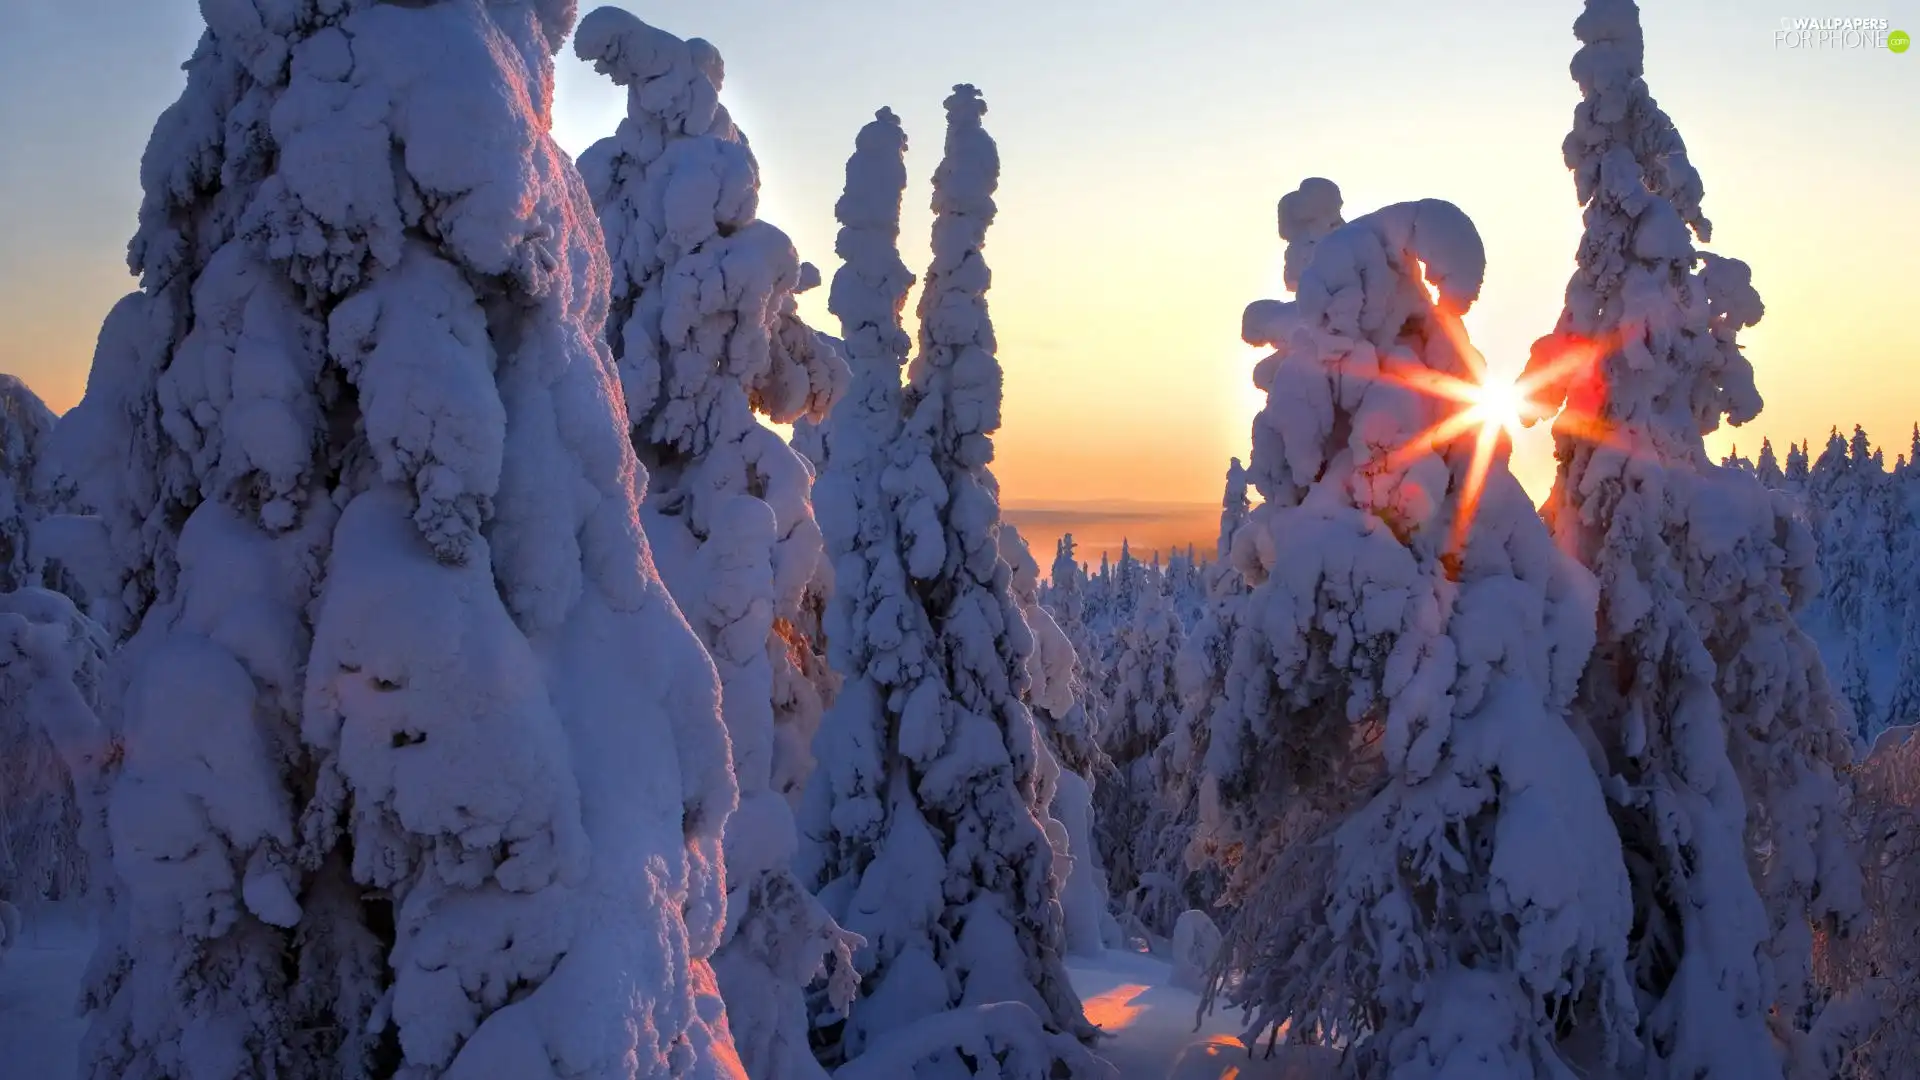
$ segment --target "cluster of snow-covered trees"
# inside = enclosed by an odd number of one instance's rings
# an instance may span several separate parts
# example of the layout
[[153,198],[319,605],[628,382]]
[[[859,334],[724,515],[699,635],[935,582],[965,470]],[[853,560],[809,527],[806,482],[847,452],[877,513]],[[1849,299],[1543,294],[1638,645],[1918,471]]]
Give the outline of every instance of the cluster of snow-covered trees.
[[1883,450],[1857,425],[1850,438],[1833,429],[1823,450],[1813,453],[1808,442],[1790,445],[1784,463],[1766,440],[1751,460],[1734,451],[1722,463],[1753,475],[1768,488],[1788,494],[1813,534],[1823,590],[1800,614],[1801,624],[1819,645],[1829,674],[1847,704],[1853,729],[1864,746],[1887,728],[1920,723],[1920,582],[1908,569],[1920,563],[1920,425],[1916,425],[1908,452],[1897,454],[1890,469]]
[[[1917,836],[1920,603],[1901,572],[1920,555],[1914,452],[1889,471],[1865,438],[1714,464],[1702,436],[1762,406],[1737,336],[1764,312],[1744,263],[1709,252],[1702,183],[1647,84],[1632,0],[1587,0],[1571,72],[1582,94],[1564,149],[1585,225],[1563,310],[1520,383],[1554,431],[1559,475],[1538,512],[1508,471],[1505,429],[1464,402],[1488,375],[1462,324],[1487,273],[1480,233],[1457,205],[1420,198],[1353,213],[1332,181],[1310,177],[1278,203],[1288,299],[1250,304],[1241,334],[1266,349],[1249,457],[1228,464],[1214,550],[1083,564],[1065,536],[1048,571],[1001,513],[993,462],[1003,382],[985,259],[1001,165],[976,88],[955,86],[932,190],[932,261],[917,281],[898,251],[908,134],[887,108],[858,132],[846,169],[826,334],[803,321],[795,297],[822,279],[760,210],[760,166],[725,106],[720,52],[607,7],[576,21],[572,2],[203,4],[207,30],[149,144],[130,264],[141,283],[105,320],[84,401],[58,420],[16,380],[0,378],[0,953],[22,906],[85,895],[100,918],[81,1071],[94,1080],[361,1078],[1061,1079],[1111,1076],[1065,964],[1113,948],[1166,951],[1215,1006],[1243,1009],[1246,1039],[1326,1043],[1355,1080],[1891,1079],[1918,1053]],[[626,90],[626,117],[575,164],[551,140],[555,56],[571,50]]]

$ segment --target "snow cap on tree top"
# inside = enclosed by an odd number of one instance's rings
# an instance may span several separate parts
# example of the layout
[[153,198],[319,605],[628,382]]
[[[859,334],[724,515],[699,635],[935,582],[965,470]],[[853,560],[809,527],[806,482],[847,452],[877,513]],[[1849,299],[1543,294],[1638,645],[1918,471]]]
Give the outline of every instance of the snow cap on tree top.
[[[898,235],[901,194],[908,182],[903,156],[909,142],[898,117],[890,108],[884,107],[876,111],[874,120],[863,126],[856,137],[855,152],[848,162],[845,188],[835,207],[835,218],[849,229],[869,229]],[[836,252],[851,262],[857,253],[842,249]],[[849,233],[843,232],[838,243],[845,246],[849,241]]]
[[1577,196],[1583,205],[1590,201],[1602,180],[1603,160],[1618,149],[1627,151],[1645,176],[1647,187],[1667,200],[1702,242],[1711,239],[1711,223],[1702,212],[1703,185],[1670,118],[1657,106],[1644,81],[1644,41],[1634,0],[1589,0],[1573,28],[1582,45],[1570,65],[1570,74],[1582,90],[1583,100],[1576,108],[1574,125],[1563,145],[1563,158],[1576,175]]
[[1341,215],[1342,197],[1336,183],[1320,177],[1310,177],[1301,181],[1298,188],[1279,199],[1278,207],[1279,236],[1287,242],[1284,257],[1284,283],[1288,289],[1297,291],[1301,273],[1311,261],[1314,248],[1320,239],[1344,223]]
[[581,20],[574,42],[575,56],[594,65],[595,70],[628,90],[649,112],[661,116],[673,130],[698,136],[709,131],[719,110],[718,97],[724,74],[724,64],[716,48],[701,39],[684,41],[617,7],[600,7]]
[[1437,290],[1440,307],[1461,315],[1477,300],[1486,267],[1485,248],[1473,223],[1456,205],[1440,200],[1426,199],[1389,205],[1332,231],[1317,244],[1313,261],[1302,273],[1297,295],[1302,314],[1323,320],[1327,329],[1352,337],[1374,339],[1383,345],[1398,333],[1409,312],[1423,308],[1430,298],[1404,274],[1410,260],[1419,262],[1426,281]]
[[[1286,243],[1283,256],[1283,277],[1286,290],[1298,292],[1301,275],[1310,263],[1318,241],[1345,223],[1341,216],[1342,198],[1336,184],[1324,178],[1311,177],[1302,181],[1297,189],[1280,198],[1277,211],[1279,234]],[[1242,316],[1242,339],[1251,345],[1269,347],[1282,351],[1300,317],[1294,303],[1262,298],[1249,304]],[[1263,373],[1256,371],[1255,384],[1264,390]]]
[[982,122],[987,106],[979,91],[971,84],[958,84],[944,103],[948,118],[945,155],[935,174],[932,209],[937,213],[960,214],[977,219],[980,236],[973,238],[970,246],[979,246],[996,209],[991,197],[997,187],[999,161],[995,142],[985,133]]

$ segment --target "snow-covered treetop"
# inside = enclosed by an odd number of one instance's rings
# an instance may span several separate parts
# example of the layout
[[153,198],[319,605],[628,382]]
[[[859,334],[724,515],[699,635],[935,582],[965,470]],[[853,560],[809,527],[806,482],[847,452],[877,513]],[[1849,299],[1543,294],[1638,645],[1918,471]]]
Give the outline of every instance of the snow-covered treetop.
[[1227,471],[1223,496],[1220,530],[1217,545],[1217,555],[1224,560],[1229,556],[1233,537],[1250,512],[1250,502],[1248,495],[1248,475],[1239,458],[1233,457]]
[[[128,629],[156,593],[169,589],[176,569],[171,527],[203,495],[230,499],[272,531],[294,530],[307,512],[300,493],[322,463],[309,440],[326,405],[317,373],[331,361],[351,378],[373,350],[375,325],[395,316],[391,305],[367,295],[343,306],[330,327],[324,314],[267,329],[265,310],[329,303],[365,287],[377,272],[403,267],[417,291],[435,292],[443,270],[414,254],[424,236],[461,269],[532,297],[557,297],[590,314],[604,307],[605,270],[554,238],[556,162],[525,147],[545,134],[554,68],[548,46],[566,33],[572,5],[552,2],[514,7],[414,6],[333,0],[282,0],[272,4],[207,4],[207,36],[188,67],[188,91],[159,118],[142,164],[144,196],[128,260],[148,294],[167,301],[117,309],[96,359],[86,398],[56,429],[53,452],[83,503],[100,511],[113,529],[116,558],[130,577],[103,613],[114,628]],[[498,410],[474,382],[489,376],[476,351],[485,320],[451,312],[446,349],[419,343],[409,354],[415,373],[406,386],[363,398],[371,453],[383,472],[417,492],[421,522],[442,558],[466,558],[503,470],[500,440],[489,432]],[[163,365],[148,353],[174,338],[174,311],[196,302],[214,305],[274,340],[283,362],[267,368],[234,364],[231,343],[203,324],[182,343],[192,362]],[[292,287],[241,307],[261,261],[270,261]],[[122,437],[165,448],[150,476],[130,477]],[[211,423],[204,409],[166,411],[147,393],[163,378],[168,402],[218,397],[226,406]],[[210,272],[221,282],[228,295],[188,296],[187,283]],[[506,61],[525,94],[502,95],[489,83]],[[394,167],[345,168],[340,162],[376,158]],[[444,46],[433,38],[455,22],[463,28]],[[255,247],[227,246],[241,236]]]
[[907,179],[904,158],[907,141],[899,119],[890,109],[881,108],[857,136],[855,152],[847,163],[845,188],[834,209],[841,226],[835,247],[844,264],[835,274],[829,297],[829,308],[841,321],[848,360],[858,371],[861,360],[881,360],[889,364],[895,384],[911,343],[899,322],[905,296],[914,279],[898,253],[899,217]]
[[1778,459],[1769,439],[1763,438],[1762,446],[1755,465],[1757,478],[1764,485],[1770,488],[1780,488],[1784,478]]
[[1048,585],[1049,592],[1064,595],[1071,594],[1078,600],[1081,582],[1084,572],[1077,557],[1076,545],[1072,532],[1062,533],[1056,544],[1056,552],[1051,567]]
[[[1304,179],[1296,190],[1282,197],[1278,205],[1279,233],[1286,246],[1283,253],[1284,285],[1289,291],[1298,291],[1301,275],[1311,259],[1319,240],[1345,223],[1341,216],[1342,199],[1338,187],[1332,181],[1317,177]],[[1243,315],[1242,338],[1250,345],[1280,348],[1295,324],[1297,315],[1295,302],[1261,298],[1248,305]],[[1264,390],[1272,365],[1265,364],[1256,368],[1252,379],[1258,388]]]
[[1583,92],[1583,100],[1576,108],[1573,128],[1562,145],[1566,163],[1574,171],[1579,201],[1587,204],[1604,182],[1603,160],[1617,149],[1649,168],[1648,186],[1670,205],[1703,242],[1711,240],[1711,224],[1701,211],[1702,181],[1688,158],[1683,140],[1669,117],[1657,106],[1644,81],[1644,41],[1635,0],[1589,0],[1574,26],[1575,37],[1582,43],[1571,64],[1571,75]]
[[[1268,391],[1268,405],[1254,425],[1254,453],[1247,473],[1267,501],[1291,506],[1333,465],[1360,470],[1393,457],[1408,465],[1400,445],[1428,427],[1415,418],[1435,412],[1436,402],[1427,392],[1402,384],[1407,366],[1437,365],[1444,374],[1470,379],[1477,356],[1435,346],[1420,358],[1395,348],[1409,321],[1457,320],[1477,298],[1485,267],[1484,248],[1473,225],[1457,207],[1434,199],[1390,205],[1339,227],[1318,241],[1312,262],[1301,272],[1298,298],[1283,315],[1289,331],[1256,369],[1256,382]],[[1397,502],[1410,523],[1427,518],[1437,507],[1445,477],[1417,464],[1401,478],[1386,479],[1366,501]],[[1311,357],[1330,350],[1345,357],[1336,363],[1286,363],[1296,351]],[[1344,447],[1329,440],[1339,429],[1352,432]],[[1336,421],[1337,414],[1352,415],[1351,427]],[[1437,289],[1440,305],[1436,308],[1426,286]],[[1444,342],[1452,337],[1435,326],[1432,332]]]
[[[832,454],[814,489],[816,509],[838,577],[828,608],[828,645],[835,669],[845,674],[859,672],[875,659],[866,653],[875,617],[895,626],[915,620],[898,595],[906,579],[895,544],[893,499],[913,490],[916,484],[886,485],[881,477],[906,450],[898,440],[902,419],[902,372],[912,342],[900,323],[906,295],[914,280],[898,254],[899,219],[907,178],[904,161],[907,140],[898,118],[886,108],[861,130],[846,168],[846,187],[835,208],[841,226],[835,247],[844,262],[834,275],[828,307],[842,322],[842,338],[853,374],[848,394],[826,421]],[[917,666],[927,645],[924,633],[881,634],[894,663]]]
[[[973,86],[958,85],[944,103],[948,118],[944,157],[934,176],[932,258],[918,308],[920,350],[909,370],[910,381],[923,393],[938,396],[948,418],[946,437],[951,438],[956,461],[965,469],[980,469],[993,459],[990,433],[999,427],[1002,373],[994,356],[997,346],[984,297],[991,274],[980,252],[996,211],[993,197],[1000,169],[997,147],[981,126],[987,105]],[[944,380],[932,362],[936,356],[947,361]]]
[[[1631,425],[1668,454],[1707,464],[1699,436],[1717,429],[1723,417],[1737,425],[1752,419],[1762,407],[1750,364],[1734,340],[1739,330],[1757,323],[1765,312],[1744,262],[1695,251],[1692,238],[1710,239],[1710,224],[1701,211],[1702,185],[1671,120],[1657,107],[1642,77],[1643,43],[1633,0],[1590,0],[1574,27],[1581,44],[1571,70],[1583,93],[1563,150],[1585,212],[1585,231],[1559,327],[1536,345],[1528,366],[1546,405],[1568,400],[1576,417],[1604,414],[1610,422]],[[1579,349],[1598,354],[1586,368],[1565,361]]]
[[[738,134],[718,97],[724,81],[724,63],[717,50],[703,39],[682,40],[616,7],[601,7],[582,18],[575,36],[574,53],[629,92],[629,119],[658,154],[675,137],[712,135],[730,142],[738,141]],[[750,220],[757,205],[757,186],[731,192],[740,199],[733,220]],[[751,159],[735,159],[734,164],[751,164]]]
[[[1313,259],[1300,275],[1296,298],[1306,316],[1320,320],[1328,330],[1351,337],[1364,337],[1380,345],[1392,341],[1407,318],[1428,309],[1431,303],[1426,284],[1437,290],[1440,307],[1456,315],[1464,313],[1478,297],[1486,266],[1484,249],[1474,224],[1455,205],[1436,199],[1390,205],[1327,234],[1316,243]],[[1419,275],[1407,272],[1417,262]]]
[[26,545],[34,522],[39,515],[35,490],[37,464],[56,417],[24,382],[11,375],[0,373],[0,592],[11,591],[28,584],[30,562]]
[[1301,273],[1310,262],[1317,241],[1344,223],[1341,216],[1342,200],[1337,184],[1323,178],[1312,177],[1303,180],[1297,189],[1282,197],[1278,204],[1278,224],[1280,237],[1287,242],[1283,257],[1284,284],[1288,290],[1298,290]]
[[0,458],[0,467],[10,475],[31,461],[31,451],[53,426],[56,417],[39,397],[25,382],[10,374],[0,373],[0,426]]
[[792,243],[782,231],[757,218],[759,171],[750,147],[718,100],[725,69],[718,51],[701,39],[683,40],[609,6],[588,14],[575,38],[575,52],[628,91],[628,113],[616,132],[581,155],[580,165],[598,208],[614,270],[609,338],[619,362],[631,421],[642,439],[663,449],[700,455],[715,442],[736,438],[743,419],[724,402],[739,394],[775,422],[822,418],[846,386],[847,368],[830,343],[798,322],[791,298],[809,284]]

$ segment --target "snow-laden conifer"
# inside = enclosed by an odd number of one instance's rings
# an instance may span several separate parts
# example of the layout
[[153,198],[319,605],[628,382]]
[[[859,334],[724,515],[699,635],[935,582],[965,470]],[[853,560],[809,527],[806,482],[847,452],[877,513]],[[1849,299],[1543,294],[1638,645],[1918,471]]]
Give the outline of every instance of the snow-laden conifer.
[[[1046,749],[1024,698],[1032,640],[1011,592],[1011,570],[1000,554],[991,437],[999,422],[1001,372],[985,297],[990,278],[981,250],[993,214],[999,155],[980,123],[986,107],[973,87],[961,86],[947,99],[947,148],[934,180],[933,256],[920,303],[920,343],[903,390],[898,375],[907,345],[898,320],[909,279],[896,253],[904,139],[896,119],[884,112],[861,132],[838,211],[843,259],[831,297],[855,371],[852,392],[830,421],[832,449],[818,499],[834,553],[838,592],[829,611],[829,642],[846,681],[821,733],[807,819],[823,899],[843,924],[872,943],[859,957],[861,993],[848,1009],[823,1011],[815,1021],[831,1058],[859,1061],[898,1031],[929,1030],[958,1009],[969,1026],[1006,1002],[1070,1037],[1092,1034],[1062,965],[1065,940],[1053,851],[1040,818]],[[915,1076],[1051,1076],[1054,1057],[968,1057],[946,1049],[917,1065]]]
[[720,838],[736,798],[712,665],[659,580],[637,515],[647,479],[628,446],[614,363],[601,340],[610,272],[585,185],[550,137],[554,52],[573,27],[572,4],[390,4],[351,0],[285,0],[272,4],[210,4],[184,92],[158,121],[141,169],[145,195],[129,256],[142,285],[106,318],[84,401],[55,430],[60,473],[105,520],[116,567],[103,609],[123,640],[108,670],[99,719],[115,745],[104,781],[109,906],[86,989],[91,1014],[81,1074],[102,1080],[408,1077],[738,1077],[709,962],[721,930]]
[[1529,371],[1546,406],[1566,405],[1555,429],[1559,473],[1545,512],[1562,546],[1592,569],[1599,582],[1598,644],[1572,711],[1591,739],[1635,888],[1630,968],[1640,1006],[1638,1076],[1695,1080],[1761,1080],[1782,1075],[1781,1046],[1804,1018],[1811,927],[1852,916],[1860,895],[1842,830],[1839,780],[1849,750],[1819,656],[1792,616],[1817,590],[1813,543],[1786,498],[1708,460],[1702,434],[1754,418],[1762,403],[1735,337],[1764,311],[1745,264],[1695,250],[1709,235],[1700,179],[1677,132],[1647,91],[1638,11],[1631,0],[1590,0],[1574,27],[1581,44],[1571,68],[1583,96],[1563,151],[1584,210],[1584,232],[1559,327],[1536,347]]
[[1476,229],[1452,204],[1431,200],[1390,205],[1321,235],[1298,279],[1297,301],[1265,308],[1276,351],[1257,370],[1268,404],[1256,421],[1249,475],[1264,499],[1232,537],[1234,563],[1249,583],[1222,701],[1209,718],[1207,841],[1230,867],[1226,969],[1242,973],[1226,996],[1251,1008],[1250,1035],[1289,1030],[1350,1041],[1349,1076],[1529,1078],[1569,1075],[1569,1028],[1616,1052],[1631,1033],[1634,1008],[1624,964],[1632,907],[1617,840],[1586,751],[1565,717],[1592,640],[1591,579],[1560,554],[1506,465],[1497,432],[1449,422],[1462,406],[1426,390],[1436,379],[1479,380],[1482,371],[1458,320],[1479,293],[1486,259]]
[[846,365],[831,344],[799,319],[793,294],[817,282],[782,231],[757,217],[759,170],[750,149],[719,100],[725,68],[717,51],[701,39],[681,40],[619,9],[602,7],[584,19],[574,49],[627,90],[627,114],[616,132],[584,153],[580,165],[600,216],[615,271],[607,337],[619,364],[634,448],[652,477],[644,510],[667,585],[715,660],[741,800],[725,837],[729,911],[716,966],[742,1058],[754,1080],[820,1076],[806,1043],[805,988],[852,944],[791,873],[799,839],[791,806],[811,769],[810,746],[829,692],[820,644],[806,633],[826,579],[822,538],[811,509],[811,465],[762,420],[821,419],[846,387]]

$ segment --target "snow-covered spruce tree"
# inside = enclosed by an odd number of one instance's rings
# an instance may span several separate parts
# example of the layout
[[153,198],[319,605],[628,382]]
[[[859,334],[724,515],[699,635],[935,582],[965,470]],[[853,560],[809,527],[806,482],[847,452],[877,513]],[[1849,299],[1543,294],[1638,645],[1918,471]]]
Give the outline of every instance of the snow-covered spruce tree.
[[158,121],[141,170],[146,193],[130,255],[142,285],[104,323],[85,400],[55,430],[62,472],[105,518],[119,572],[108,606],[124,641],[110,663],[100,717],[118,744],[105,783],[111,902],[89,979],[83,1074],[99,1080],[739,1077],[709,962],[721,929],[720,838],[736,797],[712,665],[657,577],[638,515],[645,480],[628,445],[613,362],[601,341],[610,273],[584,184],[550,137],[553,55],[572,27],[572,4],[374,3],[363,0],[287,0],[273,5],[213,4],[182,95]]
[[1099,752],[1088,708],[1078,652],[1070,636],[1048,607],[1042,603],[1037,561],[1016,526],[1003,522],[998,526],[1000,552],[1010,571],[1010,592],[1033,638],[1033,651],[1028,660],[1029,679],[1026,696],[1043,737],[1061,767],[1088,777]]
[[1756,462],[1755,471],[1756,477],[1763,485],[1771,490],[1785,490],[1785,477],[1770,441],[1763,438],[1762,446]]
[[1800,1041],[1796,1075],[1869,1080],[1894,1080],[1911,1074],[1916,1055],[1920,1055],[1920,939],[1912,931],[1920,914],[1920,740],[1911,726],[1885,730],[1854,771],[1854,819],[1862,841],[1865,895],[1870,917],[1859,933],[1820,936],[1815,956],[1821,983],[1835,994],[1807,1039]]
[[1035,1014],[1059,1038],[1046,1049],[969,1059],[944,1047],[918,1062],[911,1075],[927,1080],[976,1075],[1042,1080],[1063,1060],[1076,1076],[1097,1071],[1076,1040],[1092,1034],[1062,965],[1065,936],[1050,847],[1038,812],[1045,748],[1023,697],[1031,638],[1010,593],[1010,569],[997,550],[998,510],[988,467],[999,417],[1001,374],[985,300],[990,275],[980,251],[994,211],[998,153],[980,123],[986,105],[971,86],[959,86],[949,98],[946,151],[934,179],[933,259],[919,306],[921,337],[904,392],[898,375],[908,347],[899,317],[910,280],[897,251],[905,137],[886,111],[861,131],[838,210],[842,258],[830,295],[855,372],[852,392],[830,419],[832,449],[817,497],[834,555],[837,590],[828,612],[828,640],[845,684],[822,729],[806,818],[821,897],[843,924],[872,943],[859,954],[860,995],[849,1007],[816,1014],[816,1041],[829,1064],[852,1063],[908,1030],[934,1036],[997,1002]]
[[[1118,630],[1116,655],[1109,681],[1110,694],[1100,730],[1102,751],[1111,765],[1095,788],[1096,836],[1113,895],[1137,917],[1139,896],[1134,895],[1155,845],[1147,834],[1148,819],[1163,798],[1163,760],[1157,751],[1177,726],[1181,710],[1175,665],[1186,635],[1169,598],[1156,580],[1142,590],[1129,623]],[[1171,933],[1171,923],[1149,924],[1148,931],[1163,937]]]
[[1000,554],[1010,569],[1009,590],[1033,638],[1032,650],[1028,657],[1025,699],[1039,729],[1044,750],[1038,803],[1053,852],[1055,884],[1063,905],[1065,944],[1071,954],[1097,957],[1105,953],[1109,912],[1107,877],[1097,855],[1094,840],[1094,805],[1092,788],[1084,774],[1064,765],[1067,760],[1091,762],[1098,751],[1086,710],[1075,651],[1069,638],[1039,599],[1038,564],[1017,527],[1004,521],[999,527]]
[[825,555],[811,507],[812,470],[755,412],[779,422],[824,416],[846,385],[846,366],[837,353],[797,317],[792,294],[803,285],[800,262],[786,234],[756,217],[759,176],[751,150],[718,100],[723,69],[718,52],[701,40],[684,41],[616,8],[600,8],[583,19],[574,50],[627,90],[628,111],[617,132],[583,153],[580,166],[600,216],[615,269],[607,336],[620,370],[634,448],[651,479],[643,512],[668,587],[715,659],[741,799],[726,836],[728,919],[715,964],[743,1062],[754,1080],[822,1075],[806,1044],[806,987],[852,944],[791,872],[798,839],[792,807],[811,767],[810,746],[830,689],[819,644],[800,630],[812,621]]
[[1631,969],[1640,1004],[1642,1058],[1634,1073],[1658,1080],[1761,1080],[1783,1074],[1781,1046],[1805,1020],[1810,924],[1851,918],[1859,906],[1858,882],[1842,829],[1840,770],[1850,754],[1815,646],[1794,623],[1794,613],[1817,589],[1813,543],[1786,498],[1709,462],[1701,438],[1724,419],[1742,424],[1762,405],[1735,335],[1763,314],[1745,264],[1695,251],[1689,229],[1706,240],[1700,183],[1678,134],[1647,92],[1637,8],[1630,0],[1590,0],[1574,27],[1581,44],[1571,68],[1582,94],[1564,150],[1584,212],[1585,229],[1558,330],[1537,345],[1530,365],[1543,403],[1567,405],[1555,427],[1558,478],[1545,512],[1561,544],[1594,571],[1599,583],[1598,643],[1573,713],[1590,735],[1635,887]]
[[1210,912],[1219,896],[1224,875],[1202,823],[1211,799],[1203,800],[1204,768],[1212,716],[1224,700],[1232,645],[1238,633],[1246,586],[1230,559],[1232,540],[1249,515],[1248,475],[1236,456],[1226,472],[1216,558],[1200,566],[1206,590],[1206,604],[1185,635],[1174,662],[1178,712],[1170,729],[1153,751],[1158,788],[1137,848],[1134,910],[1148,930],[1167,937],[1184,911],[1196,909]]
[[97,910],[103,890],[92,890],[94,862],[105,863],[106,827],[102,794],[103,768],[117,750],[99,722],[97,709],[107,641],[105,631],[79,611],[67,595],[35,587],[0,594],[0,754],[0,845],[0,955],[0,966],[18,942],[22,925],[43,901],[71,901],[87,895]]
[[1809,473],[1807,449],[1804,443],[1798,445],[1790,443],[1784,474],[1787,490],[1798,494],[1804,489]]
[[1916,581],[1912,569],[1920,564],[1920,473],[1910,459],[1907,467],[1892,481],[1899,519],[1891,565],[1899,569],[1899,579],[1893,598],[1899,621],[1899,644],[1893,667],[1893,688],[1885,712],[1885,722],[1888,727],[1920,724],[1920,581]]
[[1438,378],[1477,380],[1480,366],[1458,318],[1478,296],[1486,259],[1474,225],[1451,203],[1429,200],[1385,206],[1320,237],[1290,307],[1271,312],[1287,325],[1260,376],[1269,401],[1255,423],[1250,476],[1265,499],[1233,536],[1234,562],[1250,582],[1223,703],[1212,716],[1207,766],[1217,805],[1212,841],[1230,854],[1232,919],[1221,963],[1241,976],[1226,997],[1249,1008],[1248,1039],[1289,1029],[1349,1040],[1346,1075],[1365,1078],[1562,1078],[1585,1050],[1597,1064],[1625,1049],[1635,1014],[1624,966],[1632,899],[1599,783],[1565,712],[1592,641],[1592,580],[1560,553],[1507,466],[1497,432],[1458,418],[1458,404],[1416,389]]
[[105,827],[98,819],[99,767],[111,751],[96,718],[109,638],[62,593],[31,586],[0,594],[0,635],[9,642],[0,652],[0,762],[0,900],[27,911],[44,901],[72,901],[87,894],[93,875],[90,868]]
[[32,565],[29,553],[30,535],[44,512],[34,487],[36,467],[55,422],[55,416],[26,384],[12,375],[0,374],[0,593],[42,583]]
[[1063,766],[1090,781],[1101,769],[1096,720],[1104,711],[1104,702],[1097,696],[1105,676],[1097,644],[1087,622],[1087,591],[1090,583],[1084,567],[1078,562],[1072,533],[1063,534],[1058,542],[1049,577],[1040,594],[1041,601],[1074,649],[1076,682],[1085,719],[1087,739],[1056,740],[1056,753]]
[[[68,900],[85,892],[89,867],[80,837],[80,813],[72,781],[54,743],[29,714],[22,700],[0,699],[0,900],[25,908],[43,900]],[[56,418],[35,393],[18,378],[0,373],[0,604],[15,590],[23,590],[21,601],[42,586],[75,592],[57,566],[48,566],[41,526],[47,515],[45,493],[37,488],[35,476]],[[75,625],[75,642],[93,642],[97,631],[81,618]],[[95,670],[100,656],[95,642],[87,669]],[[91,695],[95,678],[83,677]]]
[[1175,549],[1169,559],[1166,571],[1166,584],[1167,594],[1182,628],[1190,627],[1204,615],[1207,599],[1207,586],[1195,545],[1189,543],[1185,549]]

